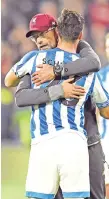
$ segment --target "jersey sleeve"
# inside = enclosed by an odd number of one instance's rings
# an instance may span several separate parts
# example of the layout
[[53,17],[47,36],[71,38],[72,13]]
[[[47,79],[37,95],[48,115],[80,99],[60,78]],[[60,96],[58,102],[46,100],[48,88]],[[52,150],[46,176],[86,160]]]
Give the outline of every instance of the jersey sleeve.
[[29,73],[30,75],[31,72],[35,57],[36,57],[37,53],[37,51],[32,51],[30,52],[25,55],[24,56],[23,58],[12,67],[12,71],[16,74],[16,76],[20,78],[26,74]]
[[109,106],[109,94],[108,89],[107,91],[105,87],[104,89],[104,87],[99,74],[97,73],[96,73],[94,85],[93,90],[93,97],[96,104],[98,108],[103,108]]

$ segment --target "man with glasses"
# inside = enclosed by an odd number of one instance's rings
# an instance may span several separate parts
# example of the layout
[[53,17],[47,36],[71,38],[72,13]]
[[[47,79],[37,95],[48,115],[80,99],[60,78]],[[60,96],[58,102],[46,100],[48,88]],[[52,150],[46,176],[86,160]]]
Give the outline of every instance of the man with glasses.
[[[44,40],[41,40],[40,33],[35,35],[34,32],[35,30],[37,34],[37,29],[36,31],[35,27],[33,33],[35,37],[32,37],[35,39],[36,45],[37,45],[39,49],[47,48],[48,47],[48,43],[50,44],[49,47],[49,48],[52,47],[51,43],[46,41],[45,37]],[[100,148],[100,152],[98,149],[101,147],[99,141],[99,135],[92,135],[94,136],[90,136],[90,144],[94,145],[93,149],[95,149],[95,155],[97,149],[101,157],[99,158],[102,158],[102,153]],[[27,99],[31,99],[32,102],[34,99],[34,104],[35,102],[37,105],[37,98],[32,97],[31,93],[26,89],[23,90],[23,92],[19,92],[21,88],[26,88],[24,85],[25,84],[20,84],[19,87],[19,89],[16,95],[16,98],[25,92],[29,92],[30,95],[28,96],[29,98],[25,97],[25,101],[26,99],[30,102],[30,100]],[[42,74],[46,74],[46,77],[47,79],[49,75],[49,79],[47,80],[50,80],[51,76],[53,79],[56,74],[58,76],[62,71],[57,70],[57,68],[56,66],[54,72],[50,70],[52,67],[51,67],[47,69],[49,69],[49,71],[44,68],[42,69],[45,70],[45,73]],[[76,67],[79,69],[78,73],[76,74],[82,74],[83,71],[79,71],[82,70],[83,70],[85,66],[87,69],[86,73],[87,72],[90,66],[90,63],[87,59],[87,65],[82,65],[82,62],[81,63],[79,67]],[[68,68],[68,64],[65,69],[67,69],[69,70],[64,70],[63,73],[66,76],[71,75],[77,70],[73,71],[72,70],[74,62],[73,64],[72,62],[72,67],[71,69],[71,64],[69,68]],[[97,168],[98,170],[98,164],[100,169],[100,174],[103,170],[103,166],[102,161],[99,160],[101,159],[92,159],[92,162],[89,164],[93,163],[94,160],[100,162],[100,164],[97,162],[98,163]],[[98,186],[99,192],[99,196],[103,191],[103,189],[101,179],[98,183],[98,181],[96,182],[101,186]],[[37,72],[35,80],[37,84],[39,81],[37,83],[37,80],[39,80],[39,79],[39,75],[41,77],[40,73]],[[42,100],[44,95],[48,94],[43,91],[43,95],[38,99]],[[22,80],[26,82],[26,78],[29,79],[29,76],[25,76]],[[95,127],[95,132],[94,130],[93,134],[97,133],[98,130]],[[75,61],[75,63],[78,66],[79,62],[78,61],[80,60]],[[76,94],[75,98],[78,97],[79,93],[79,89],[77,94],[76,92],[77,96]],[[92,114],[93,116],[93,112],[95,114],[94,110],[89,114]],[[21,103],[20,100],[17,99],[17,102]],[[82,54],[86,53],[85,50],[87,49],[83,49],[84,53]],[[91,107],[91,103],[89,99],[89,104]],[[85,59],[81,60],[82,61],[86,61],[86,59]],[[101,197],[102,199],[104,198],[102,194]],[[38,20],[37,19],[36,24],[37,26],[38,24],[37,25]],[[50,38],[51,38],[49,34],[48,40]],[[57,37],[55,34],[55,39],[57,39]],[[94,119],[94,121],[96,127],[96,122]],[[41,80],[40,78],[40,82],[44,80],[43,79]],[[34,95],[36,91],[37,90],[34,90]],[[93,193],[94,192],[96,191],[92,189]],[[90,50],[88,51],[92,50],[90,49],[92,48],[88,47]],[[91,53],[94,54],[91,51],[90,55],[91,57]],[[23,99],[22,102],[23,103],[25,103]],[[96,150],[95,147],[95,142],[96,144]],[[49,73],[47,77],[47,72]],[[94,178],[93,180],[93,185],[94,183]],[[91,132],[91,129],[87,129],[90,130]],[[95,188],[97,187],[97,183],[96,186]],[[46,32],[43,33],[46,34]],[[48,67],[50,67],[49,66],[45,66]],[[40,72],[42,70],[38,71]],[[92,150],[91,146],[89,149],[91,148]],[[100,166],[101,164],[102,166],[102,167]],[[68,84],[67,87],[68,89]],[[67,93],[67,88],[66,91]],[[30,84],[28,85],[30,86]],[[71,97],[70,95],[69,97]],[[98,174],[98,178],[99,176]],[[40,102],[41,104],[41,101]],[[92,165],[93,167],[93,164]]]

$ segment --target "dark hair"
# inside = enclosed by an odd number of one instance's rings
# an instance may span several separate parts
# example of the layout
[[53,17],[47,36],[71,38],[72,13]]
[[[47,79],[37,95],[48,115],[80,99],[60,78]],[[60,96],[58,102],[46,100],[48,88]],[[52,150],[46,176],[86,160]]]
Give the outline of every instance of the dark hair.
[[58,19],[58,32],[60,37],[68,41],[72,41],[72,42],[78,39],[79,34],[82,32],[84,24],[84,19],[80,14],[75,11],[72,11],[67,9],[63,9],[61,13],[61,15]]

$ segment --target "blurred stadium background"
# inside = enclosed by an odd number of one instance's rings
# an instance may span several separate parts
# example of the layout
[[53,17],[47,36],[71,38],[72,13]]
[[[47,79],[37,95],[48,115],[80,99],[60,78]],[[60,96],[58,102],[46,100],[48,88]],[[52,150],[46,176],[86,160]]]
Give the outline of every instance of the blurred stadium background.
[[27,52],[31,50],[36,48],[30,40],[25,38],[25,34],[28,29],[28,25],[31,17],[37,13],[47,13],[52,15],[57,18],[64,7],[72,9],[78,11],[83,14],[85,18],[86,24],[84,32],[84,37],[92,46],[96,51],[101,59],[102,67],[107,66],[107,60],[105,54],[105,50],[104,41],[106,33],[109,31],[109,0],[17,0],[2,0],[1,2],[2,9],[1,13],[2,27],[1,32],[2,42],[1,40],[2,48],[1,73],[1,113],[2,114],[1,121],[1,129],[2,151],[2,199],[24,199],[25,189],[25,181],[28,163],[29,151],[30,140],[29,129],[29,125],[30,109],[25,108],[21,109],[15,106],[14,97],[15,88],[7,89],[4,85],[4,78],[6,74],[13,65],[15,63]]

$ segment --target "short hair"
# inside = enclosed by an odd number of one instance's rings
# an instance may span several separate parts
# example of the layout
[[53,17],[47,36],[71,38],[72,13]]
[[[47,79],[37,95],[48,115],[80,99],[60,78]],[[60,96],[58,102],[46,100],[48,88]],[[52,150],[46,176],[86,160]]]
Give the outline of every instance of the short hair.
[[70,10],[66,9],[63,9],[59,18],[58,19],[58,30],[59,36],[67,41],[72,41],[72,42],[78,39],[80,33],[82,32],[83,28],[85,22],[83,17],[78,13],[75,11]]

